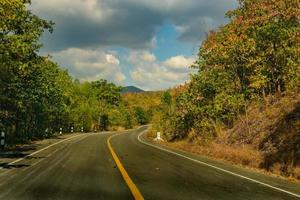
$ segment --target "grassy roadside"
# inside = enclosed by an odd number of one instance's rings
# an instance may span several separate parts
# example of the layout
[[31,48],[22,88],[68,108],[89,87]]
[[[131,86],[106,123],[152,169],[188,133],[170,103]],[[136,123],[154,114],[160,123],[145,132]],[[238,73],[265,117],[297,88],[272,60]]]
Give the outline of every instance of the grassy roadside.
[[[281,167],[279,164],[274,166],[271,170],[267,170],[261,167],[261,163],[263,160],[263,153],[255,149],[250,145],[236,145],[234,146],[226,144],[221,144],[216,142],[212,142],[206,145],[200,145],[197,143],[191,142],[187,139],[183,140],[170,142],[166,141],[154,141],[158,144],[170,148],[187,152],[206,157],[210,159],[217,160],[233,165],[246,168],[254,171],[273,176],[294,182],[300,182],[300,167],[293,168],[296,173],[294,175],[287,176],[284,174],[282,174]],[[150,140],[154,142],[153,139],[155,135],[152,129],[149,131],[146,137]]]
[[[172,149],[179,150],[195,154],[204,157],[211,159],[221,161],[233,165],[246,168],[257,172],[287,180],[294,182],[300,183],[300,179],[292,176],[285,176],[281,173],[279,169],[277,170],[268,171],[260,167],[259,163],[261,162],[262,156],[259,151],[257,151],[248,146],[240,147],[231,147],[231,146],[214,143],[210,145],[205,146],[201,146],[197,144],[192,143],[186,140],[181,140],[183,141],[171,142],[162,141],[160,142],[155,142],[161,145]],[[152,140],[154,137],[147,135],[148,139]]]

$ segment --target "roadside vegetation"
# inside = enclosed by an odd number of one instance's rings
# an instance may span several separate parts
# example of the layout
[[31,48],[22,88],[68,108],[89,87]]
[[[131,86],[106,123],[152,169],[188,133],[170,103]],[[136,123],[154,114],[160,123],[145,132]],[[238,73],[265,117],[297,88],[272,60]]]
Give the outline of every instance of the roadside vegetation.
[[[237,9],[226,13],[229,23],[209,33],[200,48],[197,60],[192,67],[198,70],[197,74],[192,75],[189,83],[183,86],[165,92],[161,97],[161,103],[162,109],[157,116],[153,117],[153,135],[158,131],[162,132],[166,140],[175,143],[185,149],[192,149],[202,154],[227,160],[237,164],[249,165],[290,176],[300,178],[300,112],[299,108],[300,102],[299,92],[300,82],[300,4],[298,0],[241,0]],[[189,142],[189,146],[180,141]]]
[[[81,82],[71,77],[66,70],[62,70],[58,64],[52,61],[50,56],[40,56],[39,51],[42,45],[39,41],[40,36],[46,31],[53,32],[53,22],[44,20],[33,14],[27,8],[30,1],[16,0],[0,0],[0,7],[0,86],[0,130],[6,132],[6,141],[8,145],[26,142],[35,139],[39,139],[57,134],[62,127],[62,133],[71,132],[72,127],[74,132],[84,131],[115,130],[128,129],[141,124],[147,124],[151,116],[151,107],[145,107],[143,103],[136,104],[128,103],[128,99],[131,102],[130,95],[123,99],[121,93],[121,87],[115,85],[104,80],[100,80],[91,82]],[[141,100],[149,96],[141,96]],[[151,105],[148,100],[147,105]]]
[[120,130],[151,123],[152,127],[150,136],[154,137],[157,131],[161,132],[168,145],[239,164],[245,165],[293,177],[300,178],[300,16],[300,0],[240,0],[238,8],[225,14],[229,20],[227,24],[209,33],[199,49],[198,58],[192,67],[197,70],[188,83],[166,91],[121,94],[121,87],[104,80],[82,82],[72,77],[48,56],[40,56],[39,51],[42,45],[38,40],[44,31],[52,32],[54,23],[39,18],[28,10],[29,0],[0,0],[0,130],[6,132],[8,145],[49,137],[58,133],[61,127],[63,132],[70,132],[72,127],[75,132],[83,131]]

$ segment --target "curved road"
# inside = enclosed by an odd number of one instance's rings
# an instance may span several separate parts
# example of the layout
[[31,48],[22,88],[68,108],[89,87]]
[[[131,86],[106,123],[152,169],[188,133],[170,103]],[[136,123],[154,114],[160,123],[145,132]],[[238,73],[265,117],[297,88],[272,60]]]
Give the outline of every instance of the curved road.
[[[163,150],[146,141],[143,134],[147,128],[146,126],[135,130],[126,131],[119,135],[117,132],[84,134],[68,139],[34,154],[26,158],[13,163],[9,166],[0,169],[0,199],[8,200],[13,199],[102,199],[119,199],[123,200],[134,199],[130,186],[124,179],[107,145],[107,140],[111,136],[110,143],[112,148],[128,176],[144,199],[165,200],[222,199],[260,199],[264,200],[289,199],[300,199],[300,184],[292,183],[276,178],[267,176],[244,169],[227,165],[221,162],[214,161],[191,154],[177,151]],[[140,134],[140,140],[137,139]]]

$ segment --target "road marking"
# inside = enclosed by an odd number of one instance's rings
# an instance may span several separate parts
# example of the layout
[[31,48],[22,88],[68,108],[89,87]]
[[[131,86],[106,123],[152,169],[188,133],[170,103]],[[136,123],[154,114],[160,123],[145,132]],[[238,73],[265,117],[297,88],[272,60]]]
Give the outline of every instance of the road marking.
[[18,159],[13,161],[7,164],[10,165],[11,165],[18,162],[22,161],[24,159],[32,156],[49,148],[56,145],[61,143],[72,139],[83,135],[76,135],[74,136],[73,136],[69,138],[64,139],[60,141],[45,147],[41,149],[30,154]]
[[238,174],[222,168],[206,163],[205,162],[194,159],[181,154],[164,148],[154,145],[141,139],[141,136],[149,130],[145,130],[138,135],[138,141],[144,144],[160,150],[179,156],[184,158],[195,162],[201,164],[215,169],[232,175],[257,183],[262,185],[273,189],[290,195],[300,198],[300,195],[274,186],[268,184],[242,175]]
[[111,154],[118,168],[121,173],[123,178],[128,186],[131,192],[134,197],[135,200],[144,200],[143,196],[142,195],[137,187],[132,180],[123,166],[117,155],[113,149],[111,144],[110,141],[112,137],[117,136],[115,135],[111,136],[107,139],[107,144]]

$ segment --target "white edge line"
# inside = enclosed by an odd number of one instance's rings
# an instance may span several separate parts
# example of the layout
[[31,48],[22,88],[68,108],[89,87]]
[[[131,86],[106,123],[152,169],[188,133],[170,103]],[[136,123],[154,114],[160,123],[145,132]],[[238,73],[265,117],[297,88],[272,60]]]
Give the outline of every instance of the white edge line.
[[76,135],[69,138],[67,138],[52,144],[41,149],[30,154],[18,159],[11,162],[6,165],[11,165],[18,162],[22,161],[24,159],[34,155],[47,149],[60,143],[64,142],[73,138],[79,137],[80,136],[84,136],[80,134],[78,135]]
[[184,158],[195,162],[201,164],[215,169],[232,175],[257,183],[262,185],[287,194],[300,198],[300,195],[295,193],[290,192],[286,190],[273,186],[262,182],[245,176],[232,172],[216,166],[200,161],[186,156],[176,152],[160,147],[144,141],[140,138],[142,134],[146,133],[149,130],[145,130],[138,135],[138,141],[144,144],[160,150],[179,156]]

